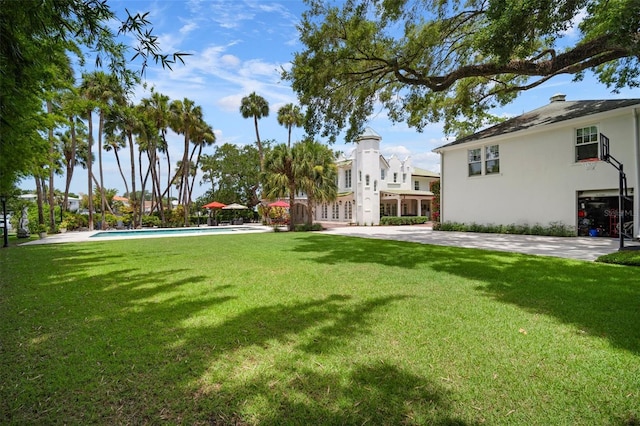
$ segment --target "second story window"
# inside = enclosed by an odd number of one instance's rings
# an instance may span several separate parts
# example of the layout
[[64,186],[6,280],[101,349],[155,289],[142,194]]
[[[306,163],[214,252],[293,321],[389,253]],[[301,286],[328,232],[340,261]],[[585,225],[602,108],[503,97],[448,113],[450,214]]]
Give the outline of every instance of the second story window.
[[381,169],[381,180],[385,180],[385,169]]
[[485,147],[485,174],[500,173],[499,145],[494,145]]
[[370,176],[367,174],[365,177],[365,186],[369,186],[370,184]]
[[398,174],[399,173],[395,172],[393,174],[393,182],[396,183],[397,183]]
[[598,151],[598,130],[596,125],[577,129],[576,130],[575,149],[576,157],[576,161],[598,159],[599,156]]
[[468,150],[468,175],[471,176],[481,175],[482,169],[481,148],[474,149]]
[[351,188],[352,184],[352,170],[350,169],[346,170],[345,171],[345,188]]
[[420,191],[420,184],[418,180],[415,180],[414,183],[414,190],[418,191],[419,189]]

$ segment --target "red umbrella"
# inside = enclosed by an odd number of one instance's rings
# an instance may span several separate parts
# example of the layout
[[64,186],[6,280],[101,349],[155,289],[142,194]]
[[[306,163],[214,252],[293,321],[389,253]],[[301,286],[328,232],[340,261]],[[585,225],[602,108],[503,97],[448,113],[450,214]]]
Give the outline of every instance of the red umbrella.
[[226,206],[225,204],[215,201],[212,202],[202,206],[204,208],[214,209],[218,208],[222,208]]
[[286,202],[281,200],[278,200],[278,201],[271,203],[267,206],[272,207],[277,207],[288,208],[290,207],[289,203]]

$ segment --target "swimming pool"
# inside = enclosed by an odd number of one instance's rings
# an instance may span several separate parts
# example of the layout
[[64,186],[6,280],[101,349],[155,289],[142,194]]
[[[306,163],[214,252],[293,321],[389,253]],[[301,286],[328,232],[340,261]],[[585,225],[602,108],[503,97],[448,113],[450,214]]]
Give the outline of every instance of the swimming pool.
[[242,226],[209,227],[189,228],[160,228],[129,230],[118,230],[100,231],[90,236],[90,238],[94,238],[117,237],[121,238],[126,237],[139,237],[143,238],[147,237],[164,236],[177,236],[196,235],[234,233],[237,232],[267,232],[264,227],[242,225]]

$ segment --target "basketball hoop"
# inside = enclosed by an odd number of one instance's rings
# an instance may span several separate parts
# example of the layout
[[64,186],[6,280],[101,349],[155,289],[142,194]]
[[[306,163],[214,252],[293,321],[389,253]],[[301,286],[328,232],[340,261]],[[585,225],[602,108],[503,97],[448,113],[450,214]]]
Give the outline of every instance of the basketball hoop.
[[600,133],[600,160],[605,161],[609,161],[610,155],[610,143],[609,138],[604,135],[605,134]]

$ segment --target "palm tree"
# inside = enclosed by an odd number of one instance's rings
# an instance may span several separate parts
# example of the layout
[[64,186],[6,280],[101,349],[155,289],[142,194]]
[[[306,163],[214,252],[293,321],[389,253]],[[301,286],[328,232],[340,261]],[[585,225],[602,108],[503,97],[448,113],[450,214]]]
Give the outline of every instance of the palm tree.
[[76,118],[71,123],[69,129],[64,132],[57,132],[55,136],[60,140],[61,144],[62,155],[61,162],[66,171],[65,186],[62,205],[65,210],[68,205],[68,197],[70,186],[76,166],[79,165],[86,170],[87,158],[87,132],[83,122]]
[[258,121],[260,118],[267,117],[269,113],[269,104],[264,98],[256,94],[256,92],[253,92],[246,97],[242,98],[241,102],[240,111],[244,119],[253,117],[256,134],[256,141],[258,148],[260,160],[261,171],[264,171],[264,153],[258,130]]
[[95,106],[99,111],[98,151],[99,175],[99,183],[101,195],[102,228],[106,225],[105,217],[106,205],[106,198],[104,190],[104,179],[102,159],[102,138],[104,127],[105,115],[109,107],[114,103],[122,102],[124,95],[124,90],[120,85],[115,75],[109,75],[100,71],[96,71],[91,73],[83,75],[82,90],[84,96],[88,99],[95,102]]
[[127,118],[125,114],[129,113],[126,106],[124,107],[116,106],[108,112],[105,122],[105,137],[104,150],[108,152],[113,150],[121,177],[125,186],[125,192],[130,194],[128,182],[124,174],[121,163],[119,154],[119,150],[127,146],[127,131],[128,127]]
[[77,162],[80,162],[83,168],[87,167],[86,161],[87,155],[87,129],[81,119],[84,107],[82,99],[79,97],[77,88],[71,87],[68,91],[64,92],[61,97],[60,102],[62,114],[67,117],[68,127],[68,131],[57,134],[62,143],[62,151],[64,164],[67,170],[64,195],[62,205],[65,210],[68,205],[68,194],[74,171]]
[[198,130],[202,125],[202,109],[191,100],[184,98],[183,101],[176,100],[171,103],[170,108],[170,126],[176,133],[184,135],[184,150],[179,173],[182,177],[180,181],[179,201],[184,207],[184,212],[185,226],[189,225],[189,210],[190,204],[188,183],[190,174],[189,149],[189,145],[192,138],[198,134]]
[[278,115],[277,120],[280,125],[285,126],[288,130],[288,146],[291,147],[291,134],[293,126],[297,127],[301,127],[304,122],[304,117],[301,112],[299,107],[291,103],[289,103],[282,107],[278,110]]
[[[132,221],[134,228],[138,223],[138,216],[136,208],[137,204],[136,193],[136,174],[134,144],[134,135],[140,134],[143,126],[140,116],[140,110],[131,104],[126,105],[118,105],[113,109],[109,115],[105,126],[107,134],[107,142],[104,149],[108,151],[114,148],[114,152],[121,176],[125,185],[126,193],[129,198],[133,213]],[[126,147],[128,144],[129,150],[130,168],[131,180],[131,193],[130,191],[120,163],[118,149]]]
[[336,182],[337,172],[337,168],[334,161],[334,152],[325,145],[321,143],[311,140],[307,140],[294,145],[294,153],[298,166],[299,181],[298,184],[299,188],[307,194],[307,223],[312,224],[314,208],[318,203],[333,202],[337,197],[337,186]]
[[83,106],[84,116],[87,120],[88,126],[88,138],[87,161],[87,166],[88,188],[87,194],[88,204],[88,226],[89,230],[94,230],[94,219],[93,212],[94,208],[93,203],[93,156],[92,149],[94,140],[93,135],[93,111],[95,108],[95,103],[92,99],[93,86],[93,82],[83,75],[83,81],[79,89],[81,95],[83,99]]
[[[296,183],[297,173],[293,150],[284,144],[280,144],[272,148],[267,155],[264,162],[265,171],[263,176],[265,197],[269,199],[281,198],[288,195],[290,208],[293,209],[297,187]],[[289,223],[289,230],[294,230],[294,222],[292,217]]]
[[[194,147],[190,156],[190,160],[194,165],[194,172],[192,175],[192,179],[189,188],[189,200],[191,200],[192,193],[195,181],[196,173],[201,161],[202,151],[204,146],[210,146],[215,143],[216,139],[215,134],[211,126],[210,126],[203,121],[197,129],[193,139]],[[197,148],[197,153],[195,161],[192,159]]]
[[[151,156],[155,159],[157,155],[156,151],[166,155],[167,165],[167,183],[165,189],[161,191],[160,174],[160,170],[152,175],[158,194],[163,194],[168,193],[171,187],[171,165],[170,152],[168,148],[168,143],[166,139],[167,130],[169,126],[170,110],[169,102],[170,98],[152,89],[151,98],[144,98],[141,102],[142,108],[145,110],[148,117],[155,126],[159,136],[158,142],[154,147],[154,151]],[[171,209],[170,202],[167,207]]]

